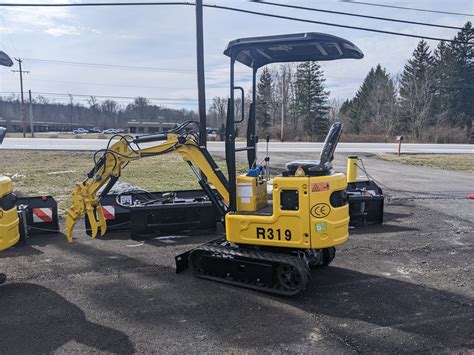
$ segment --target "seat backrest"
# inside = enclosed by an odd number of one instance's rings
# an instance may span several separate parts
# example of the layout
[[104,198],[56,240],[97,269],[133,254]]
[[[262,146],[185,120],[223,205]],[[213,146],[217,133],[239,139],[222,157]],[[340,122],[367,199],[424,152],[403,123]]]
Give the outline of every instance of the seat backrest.
[[331,127],[327,135],[321,152],[319,161],[321,168],[332,162],[334,158],[334,153],[342,133],[343,125],[339,122],[335,122]]

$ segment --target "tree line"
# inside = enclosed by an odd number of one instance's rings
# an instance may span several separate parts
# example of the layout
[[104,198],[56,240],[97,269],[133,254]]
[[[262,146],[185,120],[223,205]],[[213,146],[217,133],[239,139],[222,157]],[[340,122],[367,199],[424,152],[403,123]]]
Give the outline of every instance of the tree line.
[[[454,42],[440,42],[433,51],[424,40],[420,41],[400,74],[392,75],[380,64],[370,70],[354,97],[343,102],[330,100],[323,72],[318,62],[306,62],[264,67],[260,72],[257,87],[257,129],[260,136],[270,135],[274,138],[286,140],[318,140],[324,137],[331,123],[337,120],[344,122],[346,139],[357,140],[393,141],[394,136],[403,135],[409,140],[419,142],[465,142],[471,133],[474,114],[474,35],[471,22],[467,22],[454,38]],[[93,95],[83,104],[77,103],[71,94],[67,104],[55,102],[43,96],[36,97],[33,102],[34,121],[91,124],[102,129],[125,127],[129,120],[154,121],[163,118],[168,122],[182,122],[186,120],[198,120],[197,112],[190,110],[176,110],[153,104],[145,97],[138,97],[130,104],[122,105],[113,100],[98,101]],[[217,128],[223,133],[227,110],[228,97],[216,96],[212,100],[208,113],[208,127]],[[21,117],[19,95],[12,95],[8,97],[0,97],[0,116],[8,121],[17,120]],[[246,129],[245,125],[248,118],[251,95],[248,91],[242,106],[241,98],[235,98],[235,117],[244,116],[245,121],[236,128],[243,135]]]
[[[466,142],[471,133],[474,114],[474,36],[471,22],[467,22],[454,38],[454,42],[440,42],[433,52],[425,40],[420,41],[400,74],[392,75],[380,64],[370,70],[354,97],[341,103],[329,99],[329,93],[324,84],[324,74],[317,62],[305,62],[296,66],[287,64],[274,68],[264,67],[260,74],[257,86],[257,125],[260,136],[267,135],[286,140],[311,140],[323,138],[330,123],[337,120],[344,122],[346,139],[361,140],[393,141],[394,136],[402,135],[409,140],[417,142]],[[227,97],[215,97],[210,108],[209,117],[215,127],[222,125],[225,121]],[[239,98],[235,105],[236,115],[241,109],[241,103]],[[251,102],[251,98],[247,95],[245,108]],[[284,121],[282,135],[281,128],[282,116]]]
[[[174,122],[179,123],[188,120],[198,120],[197,114],[193,111],[183,109],[179,110],[153,104],[146,97],[136,97],[132,103],[123,106],[114,100],[106,100],[99,102],[96,97],[92,96],[87,99],[87,104],[85,105],[74,101],[74,97],[71,95],[67,104],[59,103],[40,95],[34,98],[32,103],[34,122],[46,122],[78,124],[87,124],[95,126],[101,129],[116,128],[126,127],[129,120],[148,121],[156,121],[161,118],[168,122]],[[18,95],[11,95],[7,97],[0,97],[0,116],[8,122],[21,119],[21,107]],[[28,117],[29,107],[25,106],[25,116]]]

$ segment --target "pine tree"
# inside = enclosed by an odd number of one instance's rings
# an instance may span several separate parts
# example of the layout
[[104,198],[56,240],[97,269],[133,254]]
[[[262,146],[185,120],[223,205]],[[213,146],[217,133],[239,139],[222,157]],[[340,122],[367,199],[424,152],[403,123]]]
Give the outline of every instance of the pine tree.
[[412,59],[409,59],[405,66],[401,76],[400,89],[402,127],[410,133],[415,139],[419,140],[421,136],[422,130],[429,122],[432,117],[433,107],[434,79],[433,81],[434,67],[434,59],[426,42],[422,39],[413,53]]
[[312,138],[316,137],[321,138],[326,134],[329,126],[329,113],[328,100],[329,92],[324,89],[324,83],[323,72],[319,64],[314,62],[304,62],[298,65],[295,76],[296,76],[294,87],[295,91],[295,100],[294,105],[298,116],[302,121],[305,133]]
[[397,120],[397,105],[395,84],[386,70],[379,63],[376,68],[372,68],[367,75],[363,83],[352,100],[345,102],[341,107],[341,114],[345,115],[349,117],[349,127],[352,132],[358,134],[362,131],[369,133],[382,134],[386,137],[394,130]]
[[272,100],[273,82],[271,74],[267,67],[264,67],[260,76],[259,82],[257,85],[257,102],[256,113],[257,123],[262,133],[267,132],[271,125],[272,121],[271,111],[272,113]]
[[434,71],[433,75],[434,85],[434,102],[433,107],[437,123],[441,123],[443,121],[451,121],[455,111],[455,92],[453,89],[455,85],[457,75],[456,71],[456,60],[454,55],[450,48],[446,43],[442,41],[438,45],[434,53]]
[[474,81],[474,33],[471,22],[467,22],[460,32],[456,36],[453,40],[457,41],[449,44],[449,50],[452,54],[453,58],[452,62],[454,75],[451,79],[452,86],[451,95],[451,105],[457,115],[453,115],[457,120],[453,123],[460,126],[467,125],[469,134],[472,128],[472,121],[474,118],[474,89],[473,85]]
[[368,98],[364,112],[364,115],[368,122],[368,128],[371,133],[383,134],[386,139],[393,131],[397,122],[397,95],[394,83],[387,71],[378,64],[374,72],[374,77],[371,90],[368,94]]
[[350,131],[354,133],[359,134],[364,126],[368,122],[368,117],[365,111],[368,103],[370,99],[370,94],[373,90],[375,78],[375,71],[372,67],[365,79],[363,83],[357,92],[354,98],[345,110],[346,110],[349,117],[350,127]]

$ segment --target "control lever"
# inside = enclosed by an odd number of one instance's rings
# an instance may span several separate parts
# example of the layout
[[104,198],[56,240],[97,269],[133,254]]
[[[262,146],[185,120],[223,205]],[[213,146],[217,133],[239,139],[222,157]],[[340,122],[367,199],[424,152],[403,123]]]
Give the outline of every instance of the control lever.
[[265,167],[266,179],[268,181],[270,180],[269,165],[270,158],[269,155],[269,145],[270,137],[268,134],[266,137],[266,155],[264,159],[265,163]]

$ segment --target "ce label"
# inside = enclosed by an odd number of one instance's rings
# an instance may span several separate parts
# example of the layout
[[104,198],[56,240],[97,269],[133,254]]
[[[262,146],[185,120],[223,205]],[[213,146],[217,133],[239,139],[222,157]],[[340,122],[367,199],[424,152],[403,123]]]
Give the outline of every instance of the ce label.
[[311,215],[316,218],[323,218],[329,215],[331,211],[331,207],[328,204],[324,203],[320,203],[315,205],[311,208]]

